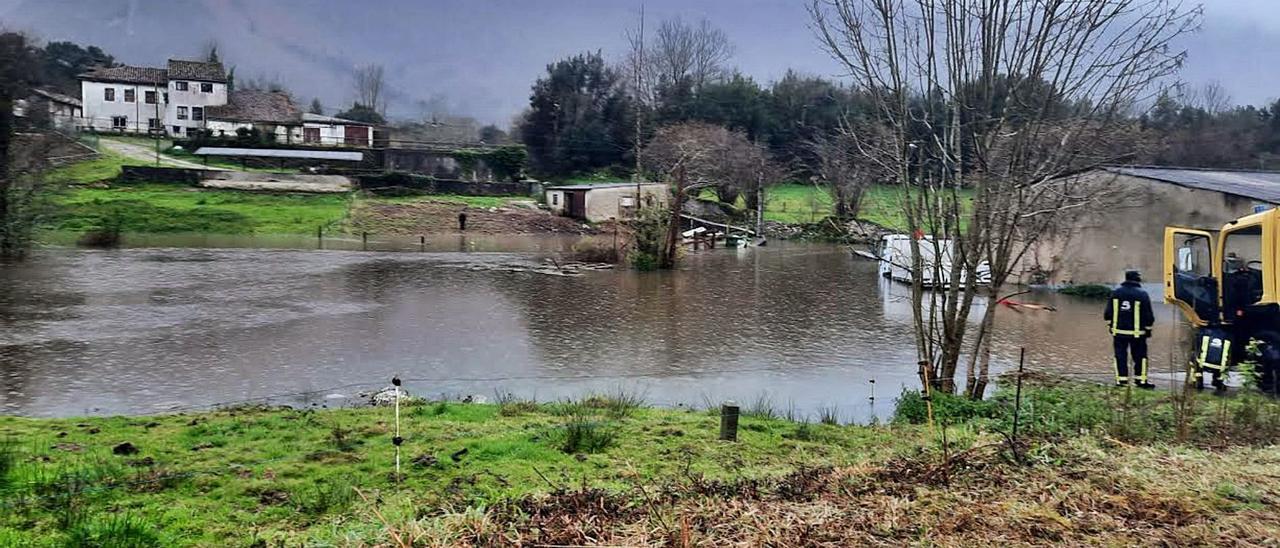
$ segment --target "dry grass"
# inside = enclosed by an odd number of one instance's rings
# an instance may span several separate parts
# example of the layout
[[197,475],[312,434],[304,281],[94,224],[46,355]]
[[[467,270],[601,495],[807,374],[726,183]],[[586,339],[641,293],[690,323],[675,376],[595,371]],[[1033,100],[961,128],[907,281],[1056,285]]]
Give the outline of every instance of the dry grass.
[[1240,447],[1221,452],[1170,446],[1139,446],[1081,438],[1059,445],[1044,443],[1027,447],[1030,464],[1016,464],[1002,443],[987,438],[946,458],[929,451],[897,457],[879,464],[849,467],[803,468],[780,478],[714,482],[692,475],[679,482],[658,486],[636,483],[628,493],[589,488],[564,488],[463,514],[449,513],[388,530],[413,530],[419,544],[561,546],[959,546],[1112,545],[1116,546],[1273,545],[1280,533],[1280,452],[1275,448]]

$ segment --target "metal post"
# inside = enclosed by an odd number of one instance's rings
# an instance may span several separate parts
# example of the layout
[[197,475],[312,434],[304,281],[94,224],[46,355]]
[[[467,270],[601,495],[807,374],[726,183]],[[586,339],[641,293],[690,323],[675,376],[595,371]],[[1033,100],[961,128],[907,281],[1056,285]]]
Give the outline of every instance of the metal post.
[[1016,382],[1015,397],[1015,406],[1012,429],[1012,439],[1016,447],[1020,414],[1021,394],[1023,381],[1023,377],[1025,357],[1025,346],[1020,349],[1019,365]]
[[401,455],[400,447],[403,441],[400,432],[400,412],[401,380],[397,377],[393,377],[392,382],[395,392],[395,434],[392,441],[395,448],[395,473],[396,481],[400,483],[401,477]]
[[740,408],[734,401],[729,401],[722,404],[720,430],[719,439],[725,441],[736,441],[738,426]]

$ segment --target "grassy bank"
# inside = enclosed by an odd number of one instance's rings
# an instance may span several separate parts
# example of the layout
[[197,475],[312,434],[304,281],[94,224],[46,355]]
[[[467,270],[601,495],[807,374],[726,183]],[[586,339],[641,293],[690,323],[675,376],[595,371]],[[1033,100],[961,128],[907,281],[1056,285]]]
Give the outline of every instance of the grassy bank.
[[47,228],[58,231],[81,232],[115,226],[126,232],[158,233],[197,232],[224,234],[274,233],[279,234],[311,234],[320,226],[329,226],[345,217],[349,201],[346,195],[276,194],[225,190],[207,190],[166,184],[136,184],[98,188],[75,185],[68,186],[54,198],[56,209]]
[[[766,189],[765,220],[789,224],[809,224],[820,221],[834,213],[834,202],[826,189],[810,184],[789,183],[772,186]],[[894,185],[875,185],[867,189],[857,218],[893,229],[905,230],[907,224],[902,212],[901,200],[902,190]],[[706,199],[715,199],[714,191],[707,189],[699,196]],[[745,204],[743,198],[739,198],[737,205],[742,208]]]
[[1008,391],[982,404],[936,397],[932,427],[927,404],[917,396],[905,395],[892,425],[852,426],[787,421],[761,405],[742,418],[739,443],[716,442],[718,418],[707,411],[647,409],[625,394],[550,405],[511,400],[498,405],[421,402],[402,411],[404,474],[394,476],[391,409],[305,410],[243,408],[188,415],[61,419],[0,418],[0,505],[0,545],[198,545],[211,546],[536,544],[811,545],[1087,544],[1261,544],[1280,535],[1280,485],[1274,480],[1280,449],[1268,444],[1280,427],[1278,404],[1255,397],[1192,398],[1190,407],[1167,394],[1114,392],[1101,387],[1045,381],[1025,389],[1018,445],[1007,442],[1013,414]]

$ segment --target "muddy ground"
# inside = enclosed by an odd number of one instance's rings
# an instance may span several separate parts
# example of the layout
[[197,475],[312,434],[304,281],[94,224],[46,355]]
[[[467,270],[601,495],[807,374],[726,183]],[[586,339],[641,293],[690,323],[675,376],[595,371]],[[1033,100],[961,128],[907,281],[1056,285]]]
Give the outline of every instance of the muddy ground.
[[598,229],[580,221],[552,214],[548,211],[515,206],[490,208],[473,207],[457,202],[426,200],[410,203],[360,202],[352,207],[347,225],[354,232],[367,232],[371,234],[390,234],[411,235],[459,233],[459,213],[467,215],[466,232],[480,234],[561,234],[586,235],[598,233]]

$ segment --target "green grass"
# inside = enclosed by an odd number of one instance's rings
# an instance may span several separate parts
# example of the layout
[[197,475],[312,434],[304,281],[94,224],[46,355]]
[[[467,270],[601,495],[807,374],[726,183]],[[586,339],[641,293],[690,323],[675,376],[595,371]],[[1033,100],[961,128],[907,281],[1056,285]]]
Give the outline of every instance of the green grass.
[[[942,535],[923,525],[972,509],[972,497],[994,497],[993,507],[1031,516],[1032,523],[994,521],[969,531],[1034,535],[1068,521],[1036,522],[1040,504],[1064,513],[1124,497],[1160,502],[1160,512],[1141,519],[1186,522],[1170,509],[1193,508],[1206,520],[1248,523],[1255,535],[1275,534],[1280,524],[1257,520],[1280,493],[1267,471],[1280,460],[1280,451],[1267,440],[1279,430],[1277,403],[1252,395],[1229,399],[1193,397],[1190,444],[1176,442],[1170,393],[1125,393],[1096,385],[1038,380],[1024,386],[1021,421],[1023,465],[1015,465],[1001,447],[1013,406],[1009,389],[982,403],[937,394],[932,414],[918,394],[904,393],[891,425],[847,426],[779,419],[776,411],[760,410],[741,416],[737,443],[717,441],[719,416],[713,411],[651,409],[624,393],[544,404],[504,397],[495,405],[417,401],[401,409],[402,473],[395,476],[392,411],[385,408],[303,410],[257,407],[178,415],[56,419],[0,418],[0,544],[26,546],[99,545],[161,546],[180,545],[371,545],[386,541],[389,526],[416,531],[421,545],[469,544],[455,535],[512,530],[521,517],[494,511],[509,503],[554,511],[555,504],[525,497],[558,494],[562,504],[585,511],[576,500],[600,489],[644,510],[663,489],[672,488],[697,504],[754,504],[770,483],[831,466],[848,476],[830,488],[801,482],[777,495],[784,511],[806,512],[807,496],[854,508],[885,504],[913,517],[905,530],[877,529],[875,535]],[[1132,528],[1105,522],[1086,522],[1078,534],[1123,535]],[[959,459],[945,482],[928,479],[946,459]],[[1125,545],[1129,537],[1107,536],[1079,544]],[[732,523],[713,511],[699,529]],[[138,453],[117,455],[112,448],[128,441]],[[954,537],[938,545],[971,544]],[[909,497],[891,496],[902,485]]]
[[113,179],[121,174],[123,165],[153,165],[142,161],[128,158],[110,151],[102,151],[97,159],[77,163],[49,171],[46,177],[49,181],[72,183],[93,183]]
[[55,198],[57,210],[47,229],[59,231],[82,232],[116,224],[125,232],[163,233],[196,232],[227,234],[311,234],[320,226],[327,226],[342,219],[347,212],[348,198],[342,195],[276,194],[223,190],[206,190],[180,186],[157,184],[119,185],[108,188],[69,187]]
[[[807,224],[820,221],[834,212],[834,203],[827,189],[810,184],[786,183],[766,188],[765,220],[789,224]],[[901,206],[902,189],[892,185],[874,185],[867,190],[857,217],[895,230],[905,230],[907,225]],[[716,199],[713,190],[706,189],[698,196],[705,199]],[[738,198],[737,207],[744,207],[744,198]],[[971,193],[963,190],[962,197],[968,198]]]
[[[9,535],[49,544],[72,543],[89,535],[148,538],[158,545],[249,545],[256,538],[291,545],[335,542],[348,530],[361,527],[359,490],[371,499],[410,492],[419,508],[453,508],[490,504],[548,490],[554,485],[572,486],[589,477],[591,484],[620,491],[633,484],[636,474],[656,480],[694,473],[722,479],[779,475],[798,465],[850,464],[887,451],[896,441],[889,431],[820,425],[822,442],[789,439],[796,426],[779,420],[744,418],[740,444],[717,442],[718,419],[703,412],[636,409],[620,416],[588,402],[566,417],[561,404],[537,405],[509,417],[496,405],[426,403],[403,410],[403,482],[393,483],[394,449],[390,441],[391,409],[334,410],[321,412],[244,409],[195,415],[44,420],[0,416],[0,437],[18,440],[0,494],[19,508],[0,512],[0,540]],[[141,449],[137,455],[113,455],[112,446],[127,441]],[[335,442],[334,429],[344,430],[345,443]],[[130,522],[112,523],[126,513]],[[588,418],[581,409],[599,411]]]

